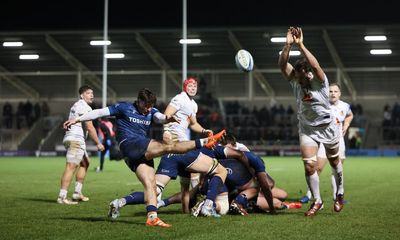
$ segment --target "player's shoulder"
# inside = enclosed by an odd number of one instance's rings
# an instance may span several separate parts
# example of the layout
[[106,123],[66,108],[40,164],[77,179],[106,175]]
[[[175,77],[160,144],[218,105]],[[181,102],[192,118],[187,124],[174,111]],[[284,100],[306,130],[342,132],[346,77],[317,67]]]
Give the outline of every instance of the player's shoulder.
[[92,109],[88,103],[82,99],[79,99],[78,101],[74,103],[73,107],[81,109],[86,109],[90,111],[91,109],[92,111]]
[[134,106],[133,103],[125,101],[122,101],[117,103],[113,105],[110,105],[117,108],[132,108]]
[[341,100],[339,100],[339,105],[338,103],[339,107],[346,108],[350,108],[350,104]]
[[152,114],[154,114],[158,112],[160,112],[158,108],[153,107],[151,111]]
[[181,101],[187,99],[188,99],[188,97],[186,93],[184,92],[182,92],[178,94],[173,97],[171,101],[175,101],[177,100]]

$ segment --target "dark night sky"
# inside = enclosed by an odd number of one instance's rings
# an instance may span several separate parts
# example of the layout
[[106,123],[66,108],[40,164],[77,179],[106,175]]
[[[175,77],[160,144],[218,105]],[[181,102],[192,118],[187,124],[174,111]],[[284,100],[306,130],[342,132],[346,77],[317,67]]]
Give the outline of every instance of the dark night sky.
[[[230,1],[222,0],[188,0],[188,27],[218,27],[241,26],[310,25],[340,25],[363,24],[400,24],[399,11],[394,7],[395,1],[375,1],[371,3],[362,2],[322,0],[316,2],[304,0],[295,1],[289,0],[277,0],[273,1],[265,0]],[[0,31],[47,30],[103,29],[103,11],[104,1],[84,0],[54,1],[36,0],[25,1],[15,0],[3,0],[0,4],[1,9],[0,20]],[[149,0],[109,0],[109,29],[146,28],[180,28],[182,24],[182,0],[161,0],[157,1]]]

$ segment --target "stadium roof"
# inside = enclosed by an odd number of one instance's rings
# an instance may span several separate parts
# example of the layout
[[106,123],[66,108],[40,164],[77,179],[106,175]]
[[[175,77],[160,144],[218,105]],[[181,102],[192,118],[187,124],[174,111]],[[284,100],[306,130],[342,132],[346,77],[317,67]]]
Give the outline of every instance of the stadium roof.
[[[234,55],[239,48],[244,48],[251,52],[260,75],[256,77],[259,84],[255,86],[256,91],[266,83],[270,89],[260,93],[268,95],[272,92],[276,96],[287,96],[291,95],[278,70],[277,59],[283,43],[271,43],[271,37],[285,36],[286,28],[293,23],[303,26],[305,44],[316,56],[332,81],[341,81],[345,85],[344,94],[348,96],[374,96],[381,97],[398,96],[400,87],[400,19],[391,16],[395,8],[387,7],[385,14],[379,12],[383,5],[377,6],[365,6],[357,11],[350,6],[338,3],[334,6],[327,6],[323,3],[307,6],[309,18],[291,2],[287,7],[278,2],[259,5],[255,4],[241,5],[224,1],[188,1],[188,37],[201,38],[202,44],[188,46],[188,72],[205,74],[215,71],[226,72],[225,78],[238,78],[230,74],[238,72],[234,64]],[[68,1],[63,2],[51,1],[38,2],[34,1],[11,1],[4,3],[3,13],[0,17],[0,41],[22,41],[24,46],[8,48],[0,46],[0,71],[7,76],[16,75],[19,87],[22,95],[26,83],[34,93],[51,98],[46,90],[50,85],[61,93],[70,90],[74,93],[74,88],[69,88],[71,75],[74,82],[77,69],[90,72],[101,78],[102,62],[102,47],[89,46],[89,41],[103,38],[103,1],[96,1],[98,5],[91,5],[94,1]],[[109,53],[121,52],[125,54],[125,59],[108,59],[108,69],[115,74],[110,76],[109,86],[118,94],[127,92],[126,88],[135,81],[135,77],[129,75],[130,83],[126,83],[126,77],[123,73],[128,75],[134,71],[155,71],[166,70],[180,74],[182,59],[182,47],[178,42],[182,35],[181,24],[182,13],[181,1],[143,1],[126,4],[110,0],[109,29],[109,38],[112,43],[108,48]],[[381,42],[368,42],[363,39],[367,35],[386,35],[388,40]],[[2,98],[15,89],[9,79],[2,84]],[[370,55],[370,49],[392,49],[392,55]],[[39,60],[21,60],[17,57],[21,54],[39,54]],[[54,84],[54,76],[58,76],[58,83]],[[141,81],[152,76],[140,76]],[[297,12],[300,17],[295,17]]]

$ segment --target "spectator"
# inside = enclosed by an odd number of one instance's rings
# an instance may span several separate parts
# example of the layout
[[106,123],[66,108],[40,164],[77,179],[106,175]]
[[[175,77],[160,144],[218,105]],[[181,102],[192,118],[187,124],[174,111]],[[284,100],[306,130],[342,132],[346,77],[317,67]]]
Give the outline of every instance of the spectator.
[[32,118],[33,110],[33,106],[32,104],[28,99],[24,106],[24,114],[25,118],[28,128],[30,128],[32,126],[33,122],[33,116]]
[[360,149],[361,147],[362,141],[359,131],[356,131],[353,135],[349,141],[349,145],[351,149]]
[[16,119],[17,129],[21,129],[23,127],[25,118],[24,116],[25,116],[24,112],[25,106],[23,102],[19,102],[17,109],[16,115]]
[[12,128],[13,118],[12,105],[8,102],[6,102],[3,107],[3,120],[5,128],[9,128],[8,129]]
[[96,172],[102,172],[104,168],[104,164],[105,156],[108,151],[112,146],[114,141],[112,141],[115,137],[115,133],[113,129],[113,124],[106,118],[101,118],[98,123],[98,131],[104,147],[104,151],[100,151],[100,164],[101,165],[96,168]]
[[50,112],[49,106],[48,106],[47,102],[43,101],[42,104],[41,111],[42,109],[42,116],[45,117],[49,116]]
[[37,101],[33,107],[34,116],[33,117],[33,121],[38,121],[36,120],[40,119],[41,115],[41,107],[39,103]]

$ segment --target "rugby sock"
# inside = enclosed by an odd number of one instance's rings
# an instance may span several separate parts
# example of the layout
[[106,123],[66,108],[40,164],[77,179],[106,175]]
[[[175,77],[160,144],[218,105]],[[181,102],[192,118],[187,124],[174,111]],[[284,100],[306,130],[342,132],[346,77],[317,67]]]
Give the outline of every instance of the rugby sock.
[[195,173],[191,174],[191,176],[190,183],[192,188],[196,187],[199,184],[200,180],[200,174],[196,173]]
[[156,218],[157,218],[157,207],[156,207],[153,205],[148,205],[146,208],[147,213],[148,211],[148,218],[152,220]]
[[336,198],[336,194],[337,190],[336,180],[334,174],[332,174],[331,177],[331,184],[333,195],[333,200],[337,199]]
[[309,187],[311,191],[313,196],[314,196],[315,202],[319,202],[318,203],[322,202],[321,195],[320,197],[319,181],[319,177],[317,171],[315,171],[312,175],[308,176],[306,174],[306,180]]
[[75,182],[75,193],[81,194],[82,188],[82,183],[78,182]]
[[170,205],[169,199],[168,198],[166,199],[161,200],[160,204],[161,202],[163,205],[161,206],[166,206]]
[[126,203],[126,205],[140,204],[144,204],[144,192],[134,192],[129,195],[122,198],[125,199]]
[[245,194],[240,194],[234,199],[244,207],[246,208],[248,205],[248,200]]
[[67,196],[67,192],[69,191],[62,189],[60,189],[59,196],[59,198],[65,199]]
[[118,200],[118,205],[120,208],[126,205],[126,199],[125,198],[121,198],[119,199]]
[[343,195],[344,193],[344,183],[343,170],[343,166],[341,161],[340,160],[336,167],[336,169],[334,168],[332,168],[332,173],[335,179],[337,188],[337,194],[339,194]]
[[312,195],[311,191],[309,187],[307,187],[307,190],[306,195],[310,200],[312,197]]
[[204,138],[200,139],[196,139],[195,141],[196,147],[196,149],[200,149],[201,148],[206,144],[208,143],[208,138]]
[[161,201],[162,199],[162,194],[165,187],[165,185],[157,181],[156,182],[156,189],[157,197],[157,201]]
[[208,190],[207,191],[207,195],[206,199],[208,199],[214,202],[216,198],[217,194],[218,194],[220,189],[223,184],[223,183],[222,179],[218,176],[213,176],[210,181],[209,184]]

